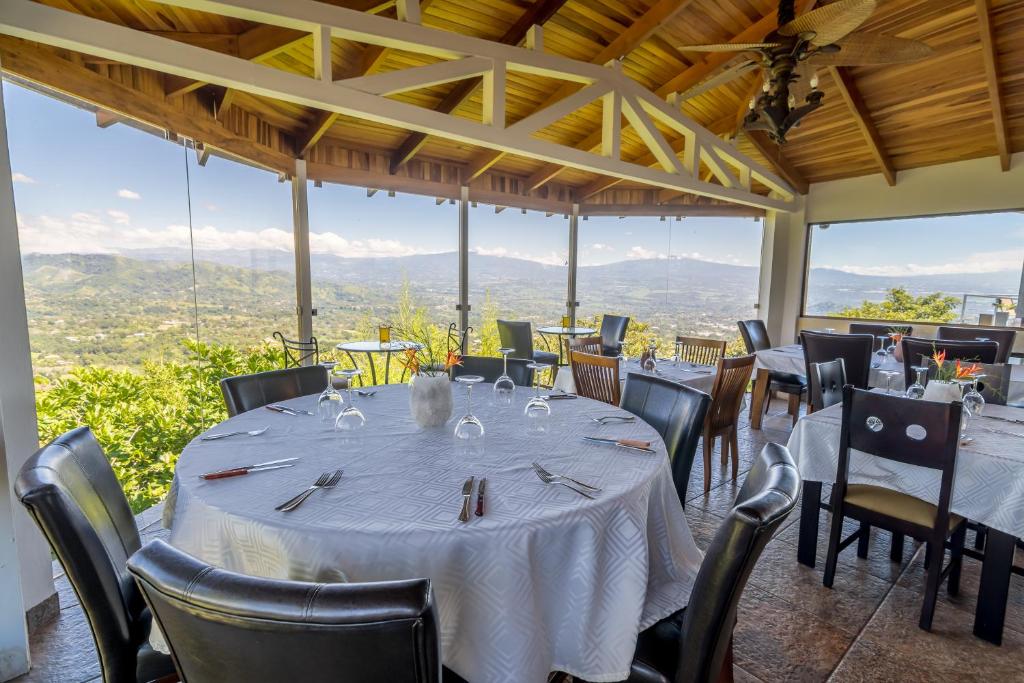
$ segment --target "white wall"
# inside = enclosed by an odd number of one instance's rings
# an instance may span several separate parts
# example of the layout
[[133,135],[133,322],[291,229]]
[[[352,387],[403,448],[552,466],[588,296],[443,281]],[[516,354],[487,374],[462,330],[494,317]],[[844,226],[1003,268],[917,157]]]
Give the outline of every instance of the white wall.
[[770,338],[774,344],[786,344],[794,341],[801,309],[803,272],[806,257],[806,224],[804,207],[799,204],[797,210],[790,213],[770,212],[766,216],[762,249],[761,278],[759,289],[759,315],[765,322]]

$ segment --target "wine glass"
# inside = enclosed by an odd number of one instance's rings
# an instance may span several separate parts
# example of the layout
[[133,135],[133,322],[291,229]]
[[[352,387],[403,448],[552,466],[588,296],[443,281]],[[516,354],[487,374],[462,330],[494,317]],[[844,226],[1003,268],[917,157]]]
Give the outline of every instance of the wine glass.
[[680,342],[676,341],[674,344],[674,354],[672,360],[673,367],[678,367],[681,361],[682,351],[682,346]]
[[478,375],[462,375],[455,378],[456,382],[466,386],[467,405],[466,413],[457,423],[454,432],[454,436],[458,445],[458,450],[463,454],[472,454],[478,452],[484,436],[484,427],[479,419],[472,414],[472,401],[471,397],[473,385],[482,382],[484,378]]
[[877,336],[878,348],[874,353],[874,359],[871,365],[871,367],[876,369],[881,367],[883,363],[887,360],[887,354],[885,348],[885,342],[887,337],[883,335]]
[[885,378],[886,388],[886,392],[887,396],[892,394],[892,378],[900,373],[892,370],[885,370],[878,373]]
[[923,398],[925,391],[925,379],[928,368],[925,366],[916,366],[912,368],[916,374],[915,382],[906,389],[906,397],[913,399],[919,399]]
[[835,332],[835,328],[824,328],[823,331],[826,334],[834,334]]
[[618,352],[617,357],[620,363],[620,365],[624,365],[627,361],[627,356],[625,352],[625,341],[620,341],[616,343],[618,347]]
[[503,356],[503,371],[502,375],[498,377],[493,386],[493,394],[495,401],[498,405],[511,405],[515,387],[515,383],[508,374],[507,369],[508,356],[514,349],[505,347],[498,350]]
[[547,430],[547,424],[549,420],[551,410],[547,401],[540,396],[540,388],[539,377],[541,372],[550,368],[550,364],[531,362],[527,367],[533,370],[535,383],[535,392],[525,406],[524,413],[528,421],[530,431],[543,432]]
[[335,430],[342,433],[346,439],[353,440],[358,436],[359,432],[365,425],[366,419],[364,415],[354,404],[353,387],[355,377],[359,376],[362,372],[357,368],[341,370],[341,374],[347,378],[347,392],[348,396],[346,404],[336,419],[335,424]]
[[320,364],[326,369],[328,376],[327,388],[319,395],[317,402],[317,414],[321,422],[333,424],[342,410],[343,402],[343,397],[333,385],[332,379],[337,363],[333,361],[325,361]]
[[655,357],[656,351],[656,343],[653,340],[649,343],[647,356],[643,363],[642,369],[646,373],[651,375],[656,374],[657,368],[657,362]]
[[887,356],[894,356],[896,348],[896,338],[899,334],[895,332],[890,332],[888,336],[890,343],[886,348],[886,352]]
[[977,375],[970,378],[970,387],[967,392],[963,395],[962,401],[965,408],[970,412],[972,416],[980,416],[985,408],[986,402],[985,398],[978,390],[978,383],[980,379],[984,378],[984,375]]

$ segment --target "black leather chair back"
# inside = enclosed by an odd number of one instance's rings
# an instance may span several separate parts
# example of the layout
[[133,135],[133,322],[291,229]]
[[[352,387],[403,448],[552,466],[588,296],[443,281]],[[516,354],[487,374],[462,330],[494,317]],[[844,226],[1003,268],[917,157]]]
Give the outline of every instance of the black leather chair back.
[[709,395],[687,386],[656,376],[628,373],[621,399],[621,407],[644,420],[658,431],[665,443],[671,462],[674,481],[681,503],[685,504],[687,486],[697,445],[711,400]]
[[716,533],[706,552],[692,589],[690,602],[684,612],[680,642],[680,658],[675,683],[717,681],[729,646],[738,604],[750,574],[764,548],[783,521],[794,508],[800,491],[801,479],[793,458],[785,447],[769,442],[757,457],[737,497],[735,505]]
[[865,334],[830,334],[805,331],[800,333],[803,346],[808,379],[811,378],[811,365],[823,363],[840,358],[844,361],[847,382],[859,388],[868,388],[872,354],[876,342],[873,336]]
[[273,403],[311,394],[319,394],[327,387],[328,375],[326,367],[314,365],[237,376],[221,379],[220,384],[229,417]]
[[533,360],[533,339],[531,323],[526,321],[514,321],[496,320],[497,326],[502,347],[515,349],[508,357]]
[[[503,371],[503,358],[476,356],[462,356],[462,365],[453,366],[451,370],[452,379],[462,375],[478,375],[484,377],[484,382],[493,383],[500,377]],[[527,366],[532,361],[509,357],[508,362],[508,373],[516,386],[532,386],[533,371]]]
[[850,323],[849,328],[849,334],[869,334],[876,338],[880,336],[884,337],[894,333],[898,333],[905,336],[911,336],[914,328],[897,320],[889,323]]
[[621,316],[606,314],[602,316],[602,320],[600,334],[602,341],[602,351],[603,355],[618,355],[619,351],[619,343],[624,341],[628,328],[630,318],[626,316]]
[[842,402],[843,398],[843,387],[847,384],[844,361],[842,357],[832,361],[812,364],[810,370],[810,390],[809,394],[812,411],[818,411]]
[[165,635],[182,683],[242,683],[281,681],[325,682],[343,680],[364,683],[431,683],[441,680],[440,645],[430,583],[428,579],[361,584],[325,584],[257,578],[217,569],[156,539],[130,558],[129,569],[135,575],[155,618]]
[[915,366],[928,365],[928,361],[935,352],[946,351],[946,361],[953,362],[959,360],[973,363],[988,364],[995,363],[999,348],[998,342],[992,341],[981,342],[975,341],[963,341],[937,340],[909,337],[903,337],[902,342],[905,381],[908,386],[913,383],[916,374],[911,368]]
[[739,321],[737,323],[748,354],[753,354],[757,351],[769,349],[772,345],[764,322],[758,319]]
[[140,539],[131,510],[107,458],[88,427],[80,427],[58,437],[35,453],[23,466],[15,483],[15,492],[47,539],[78,597],[91,626],[105,682],[136,681],[139,649],[149,636],[150,619],[140,592],[126,566],[129,556],[140,548]]
[[997,342],[999,349],[994,363],[1008,363],[1015,342],[1016,330],[1008,328],[1001,329],[947,326],[940,326],[937,330],[937,339],[942,340],[969,341],[975,341],[979,338],[984,338]]
[[988,405],[1006,405],[1009,393],[1013,366],[1006,364],[988,364],[983,366],[983,376],[978,383],[978,389]]

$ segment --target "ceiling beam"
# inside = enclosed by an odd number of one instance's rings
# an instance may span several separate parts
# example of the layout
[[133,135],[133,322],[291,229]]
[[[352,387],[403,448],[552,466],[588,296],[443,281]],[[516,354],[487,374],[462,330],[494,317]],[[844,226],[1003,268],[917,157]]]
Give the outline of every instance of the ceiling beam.
[[[668,22],[694,1],[692,0],[661,0],[642,15],[590,60],[592,64],[603,65],[613,60],[621,59],[652,37],[661,27],[663,23]],[[468,168],[468,178],[473,180],[503,158],[504,153],[484,149],[471,159]],[[564,83],[541,104],[533,112],[542,110],[575,93],[582,86],[572,83]],[[545,183],[552,178],[544,178]]]
[[750,142],[769,162],[784,179],[800,194],[806,195],[809,188],[809,183],[800,171],[783,155],[779,146],[770,139],[764,131],[757,130],[742,132]]
[[124,120],[123,118],[112,112],[101,109],[97,109],[95,113],[96,119],[96,125],[101,128],[107,128]]
[[[525,39],[533,26],[545,24],[568,0],[537,0],[524,13],[520,18],[497,42],[508,45],[517,45]],[[455,85],[434,110],[447,114],[455,110],[473,94],[483,81],[480,76],[462,81]],[[408,135],[393,153],[390,165],[391,173],[395,172],[415,156],[424,145],[428,137],[425,133],[417,132]]]
[[896,185],[896,171],[873,122],[865,102],[852,76],[848,70],[842,67],[829,67],[829,72],[837,89],[850,110],[859,129],[863,135],[871,153],[879,167],[887,182],[891,187]]
[[989,9],[989,0],[975,0],[982,48],[982,52],[987,84],[995,129],[996,140],[1001,168],[1004,172],[1010,170],[1011,158],[1011,151],[1002,94],[999,82],[998,64],[993,30]]

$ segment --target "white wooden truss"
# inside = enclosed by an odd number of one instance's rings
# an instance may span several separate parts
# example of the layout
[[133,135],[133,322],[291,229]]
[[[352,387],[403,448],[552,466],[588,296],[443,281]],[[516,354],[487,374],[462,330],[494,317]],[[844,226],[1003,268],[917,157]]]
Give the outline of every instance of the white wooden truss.
[[[0,33],[293,103],[626,180],[770,210],[790,210],[796,195],[787,183],[626,76],[614,65],[602,66],[544,53],[541,32],[536,30],[525,47],[511,46],[419,25],[416,0],[400,1],[404,22],[306,0],[163,0],[169,4],[306,32],[313,35],[315,76],[311,78],[26,0],[0,1]],[[419,53],[440,60],[424,66],[334,81],[329,62],[331,37]],[[519,121],[506,126],[505,81],[508,72],[525,73],[581,84],[579,91]],[[479,122],[392,99],[391,95],[475,77],[483,77],[483,112]],[[603,108],[602,144],[597,154],[538,138],[537,132],[599,99]],[[659,164],[651,168],[620,159],[621,115],[626,117]],[[655,123],[681,134],[685,145],[677,154]],[[752,191],[752,180],[770,189],[767,196]],[[700,177],[701,163],[712,174],[707,181]]]

